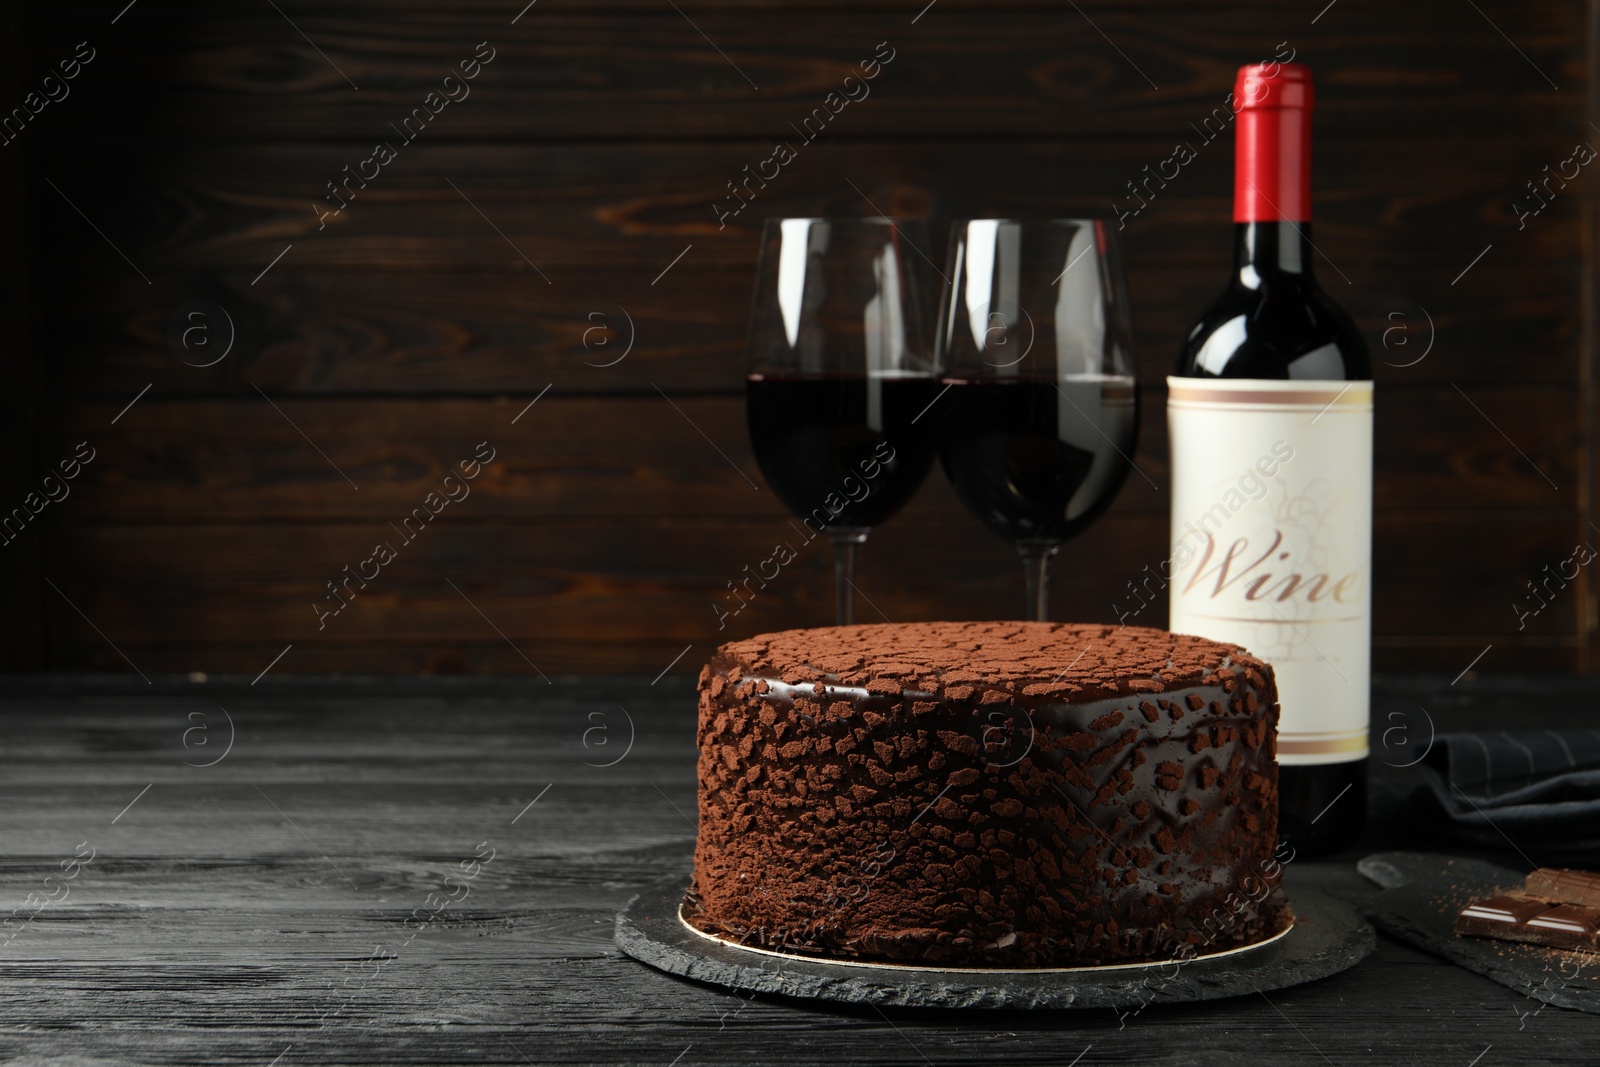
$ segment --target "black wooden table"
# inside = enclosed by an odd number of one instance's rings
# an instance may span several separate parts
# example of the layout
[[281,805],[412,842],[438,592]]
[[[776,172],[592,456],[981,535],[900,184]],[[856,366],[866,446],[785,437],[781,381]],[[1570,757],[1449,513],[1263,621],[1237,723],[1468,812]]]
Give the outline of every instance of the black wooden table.
[[[7,679],[0,726],[5,814],[0,861],[0,973],[0,1062],[59,1064],[553,1063],[705,1064],[909,1063],[1425,1065],[1597,1064],[1600,1019],[1547,1007],[1381,936],[1376,954],[1350,972],[1306,987],[1189,1007],[1151,1006],[1139,1013],[969,1014],[852,1010],[736,995],[663,976],[619,954],[611,945],[613,914],[643,885],[688,870],[694,833],[694,695],[685,679],[517,682],[462,679],[222,682]],[[1380,679],[1385,697],[1416,699],[1443,728],[1559,722],[1564,709],[1593,706],[1600,685],[1585,681]],[[1298,875],[1350,898],[1368,891],[1349,860],[1302,866]],[[1376,825],[1368,846],[1440,847],[1396,825]],[[1378,752],[1379,790],[1395,783]]]

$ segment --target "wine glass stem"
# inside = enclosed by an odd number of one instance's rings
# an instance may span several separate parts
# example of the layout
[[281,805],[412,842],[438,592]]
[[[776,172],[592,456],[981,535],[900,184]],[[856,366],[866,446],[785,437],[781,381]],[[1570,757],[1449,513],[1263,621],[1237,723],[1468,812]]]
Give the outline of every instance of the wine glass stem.
[[836,527],[829,530],[834,552],[836,595],[836,624],[842,626],[855,624],[855,566],[858,546],[865,542],[870,531],[866,528]]
[[1027,602],[1026,613],[1027,620],[1039,622],[1048,621],[1048,562],[1059,550],[1060,544],[1047,542],[1018,543],[1017,548],[1022,560],[1025,573]]

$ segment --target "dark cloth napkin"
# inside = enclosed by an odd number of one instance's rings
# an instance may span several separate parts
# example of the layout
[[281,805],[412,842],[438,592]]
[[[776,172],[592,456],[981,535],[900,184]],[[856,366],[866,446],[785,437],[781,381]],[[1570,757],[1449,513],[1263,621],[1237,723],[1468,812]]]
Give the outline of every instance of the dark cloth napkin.
[[1580,838],[1600,838],[1600,730],[1566,729],[1454,733],[1439,735],[1424,755],[1419,745],[1420,769],[1435,799],[1451,821],[1464,828],[1487,829],[1511,836],[1562,837],[1575,845]]

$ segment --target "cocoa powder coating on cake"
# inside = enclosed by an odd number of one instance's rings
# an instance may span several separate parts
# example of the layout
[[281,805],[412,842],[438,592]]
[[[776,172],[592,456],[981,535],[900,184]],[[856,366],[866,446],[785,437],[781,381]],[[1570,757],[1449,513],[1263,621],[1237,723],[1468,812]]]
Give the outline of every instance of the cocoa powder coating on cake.
[[1290,920],[1276,860],[1276,692],[1270,667],[1236,646],[1147,628],[1037,623],[929,623],[784,631],[724,645],[699,676],[699,832],[685,918],[701,930],[756,947],[828,957],[957,966],[1056,966],[1176,958],[1252,943],[1282,930]]

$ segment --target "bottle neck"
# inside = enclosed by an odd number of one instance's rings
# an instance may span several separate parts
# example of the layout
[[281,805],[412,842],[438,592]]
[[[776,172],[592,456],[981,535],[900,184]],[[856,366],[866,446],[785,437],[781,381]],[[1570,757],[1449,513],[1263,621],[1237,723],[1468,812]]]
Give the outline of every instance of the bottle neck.
[[1272,285],[1315,285],[1312,270],[1312,247],[1309,222],[1248,221],[1235,223],[1235,284],[1253,290]]

